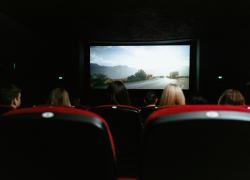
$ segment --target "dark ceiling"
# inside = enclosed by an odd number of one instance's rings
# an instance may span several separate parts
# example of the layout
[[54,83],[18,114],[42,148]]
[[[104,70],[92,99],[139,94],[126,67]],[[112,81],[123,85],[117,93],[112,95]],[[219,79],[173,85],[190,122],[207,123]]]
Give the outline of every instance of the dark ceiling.
[[40,33],[55,36],[62,36],[72,38],[76,38],[98,40],[158,40],[171,39],[192,38],[224,33],[230,31],[236,31],[245,28],[250,27],[250,1],[206,0],[138,0],[94,0],[90,1],[70,0],[0,0],[0,11],[8,15],[32,29]]

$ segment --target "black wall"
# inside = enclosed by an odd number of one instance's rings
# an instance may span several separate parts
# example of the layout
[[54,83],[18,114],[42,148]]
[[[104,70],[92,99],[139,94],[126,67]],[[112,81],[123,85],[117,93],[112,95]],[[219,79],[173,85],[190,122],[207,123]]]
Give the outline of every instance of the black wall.
[[[85,39],[117,41],[140,41],[169,40],[172,38],[165,38],[164,33],[169,35],[167,37],[171,36],[167,30],[164,31],[161,26],[149,26],[145,32],[141,31],[139,36],[132,34],[131,27],[126,39],[127,30],[123,28],[122,17],[119,16],[119,26],[115,28],[111,28],[115,25],[111,23],[100,23],[104,30],[100,36],[100,31],[101,27],[96,24],[91,26],[100,28],[97,35],[89,27],[87,37],[67,36],[63,36],[59,29],[57,35],[53,30],[53,34],[45,33],[30,28],[7,15],[0,12],[0,85],[7,83],[14,83],[22,89],[22,97],[23,103],[42,103],[52,89],[59,86],[67,88],[80,89],[79,50],[79,41]],[[249,59],[250,55],[249,48],[250,41],[249,28],[245,26],[244,28],[225,29],[225,31],[211,34],[195,38],[200,38],[200,90],[206,93],[210,99],[210,103],[216,103],[220,95],[227,89],[232,88],[240,90],[248,100],[249,97],[246,84],[250,79],[250,64]],[[223,76],[223,80],[218,80],[219,75]],[[59,75],[63,77],[63,80],[58,80]],[[13,68],[13,63],[16,63],[16,69]],[[183,36],[185,39],[194,37]],[[173,33],[173,39],[178,36]],[[133,31],[138,32],[141,27]],[[127,18],[128,17],[124,17],[124,22]],[[126,25],[130,24],[126,21]],[[141,24],[144,21],[140,20]],[[154,32],[161,32],[158,34]]]
[[[78,54],[78,43],[70,39],[60,38],[56,38],[47,34],[37,33],[20,23],[14,20],[10,17],[0,12],[0,85],[8,83],[14,84],[21,88],[22,92],[22,99],[23,103],[31,103],[35,102],[44,103],[44,97],[47,97],[49,92],[55,87],[62,86],[66,88],[72,84],[77,87],[79,83]],[[63,77],[63,80],[59,80],[59,76]],[[15,63],[15,70],[13,64],[13,63]],[[69,85],[65,82],[70,82]]]
[[[210,94],[212,102],[216,103],[220,96],[225,90],[230,89],[237,89],[241,91],[249,104],[249,96],[250,92],[246,85],[249,80],[250,82],[250,70],[249,72],[250,64],[250,54],[249,50],[250,44],[249,28],[245,28],[232,31],[228,30],[227,32],[216,35],[201,38],[200,59],[200,90],[204,91],[208,94]],[[218,76],[222,76],[224,78],[222,80],[218,80]]]

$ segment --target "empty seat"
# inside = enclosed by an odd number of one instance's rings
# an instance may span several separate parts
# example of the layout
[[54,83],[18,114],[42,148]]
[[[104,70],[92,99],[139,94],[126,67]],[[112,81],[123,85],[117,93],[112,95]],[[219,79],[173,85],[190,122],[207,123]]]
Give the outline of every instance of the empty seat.
[[146,107],[141,107],[137,108],[140,109],[140,113],[142,121],[143,125],[144,124],[147,117],[152,113],[158,109],[158,106],[150,106]]
[[250,158],[249,154],[250,150],[250,113],[245,109],[241,107],[212,105],[194,106],[182,106],[160,109],[150,115],[146,121],[143,134],[140,164],[140,180],[173,180],[197,180],[205,179],[212,180],[230,179],[234,180],[238,179],[245,180],[250,179]]
[[91,108],[91,111],[96,113],[103,117],[109,125],[114,141],[117,156],[117,160],[118,176],[121,177],[137,177],[137,164],[139,155],[140,137],[141,139],[142,124],[140,114],[138,109],[134,107],[130,106],[116,105],[108,105],[104,106],[99,106],[95,108]]
[[83,109],[81,110],[91,111],[90,108],[90,107],[82,105],[78,105],[74,106],[71,106],[77,109]]
[[106,122],[99,116],[93,113],[68,107],[48,107],[44,106],[40,107],[27,108],[5,113],[0,123],[0,141],[1,145],[0,152],[0,178],[3,179],[59,179],[84,179],[97,180],[104,179],[108,180],[116,178],[115,152],[111,134]]
[[0,105],[0,116],[5,113],[10,111],[17,110],[11,106],[7,105]]

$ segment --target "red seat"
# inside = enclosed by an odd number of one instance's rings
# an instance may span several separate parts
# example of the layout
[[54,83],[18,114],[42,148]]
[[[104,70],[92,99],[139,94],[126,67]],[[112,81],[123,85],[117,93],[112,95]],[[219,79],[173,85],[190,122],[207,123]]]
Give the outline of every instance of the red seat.
[[137,166],[139,154],[140,138],[141,138],[142,124],[140,114],[138,109],[134,107],[130,106],[116,105],[108,105],[104,106],[99,106],[95,108],[91,108],[91,111],[97,113],[105,119],[109,126],[113,137],[116,150],[117,158],[117,164],[118,172],[117,170],[118,177],[137,177]]
[[104,119],[93,113],[68,107],[45,107],[39,107],[27,108],[5,113],[0,122],[0,140],[1,144],[0,153],[0,175],[1,179],[60,179],[84,179],[97,180],[104,179],[109,180],[116,179],[115,152],[112,137],[108,126]]
[[249,155],[250,149],[250,111],[243,107],[237,106],[201,105],[191,105],[185,106],[174,106],[158,110],[150,115],[147,119],[144,128],[141,151],[140,168],[139,180],[152,180],[177,179],[183,180],[190,179],[194,180],[207,179],[219,180],[224,179],[250,179],[250,159]]
[[17,110],[11,106],[7,105],[0,105],[0,116],[5,113],[10,111]]
[[72,107],[64,105],[60,105],[50,104],[28,104],[26,105],[21,105],[20,109],[26,108],[39,107],[63,107],[72,108]]
[[140,110],[140,113],[143,125],[145,122],[145,121],[150,114],[157,110],[158,110],[158,106],[149,106],[147,107],[141,107],[137,108]]
[[92,111],[90,109],[90,107],[82,105],[75,105],[77,106],[72,106],[73,108],[80,109],[88,111]]

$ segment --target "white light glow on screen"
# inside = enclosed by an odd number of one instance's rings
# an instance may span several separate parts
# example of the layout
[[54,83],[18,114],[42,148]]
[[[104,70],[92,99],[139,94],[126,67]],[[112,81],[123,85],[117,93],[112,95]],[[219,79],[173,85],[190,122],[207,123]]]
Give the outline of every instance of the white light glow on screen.
[[163,45],[161,46],[91,46],[90,51],[90,63],[95,63],[101,66],[111,66],[111,67],[120,65],[138,69],[142,69],[146,71],[151,74],[158,75],[171,73],[169,71],[173,71],[182,66],[189,66],[190,62],[190,45]]
[[[128,89],[164,89],[167,84],[172,83],[179,85],[183,89],[189,89],[190,58],[190,45],[154,45],[134,46],[128,45],[130,46],[90,46],[90,88],[103,89],[107,88],[108,84],[116,80],[122,81]],[[101,77],[105,77],[104,82],[100,83]],[[143,77],[136,72],[142,72],[144,73]]]

